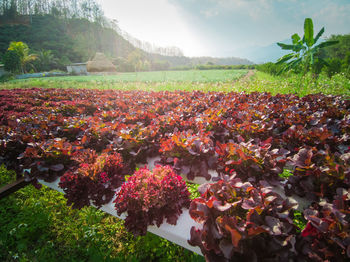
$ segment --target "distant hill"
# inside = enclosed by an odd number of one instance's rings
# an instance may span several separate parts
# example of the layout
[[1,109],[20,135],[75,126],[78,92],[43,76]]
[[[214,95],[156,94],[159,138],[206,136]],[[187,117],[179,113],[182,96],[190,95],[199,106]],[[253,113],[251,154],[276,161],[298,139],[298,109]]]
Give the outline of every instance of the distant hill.
[[250,65],[254,63],[248,60],[248,59],[232,57],[225,58],[209,57],[197,57],[175,56],[165,56],[157,54],[148,54],[150,58],[154,58],[153,59],[166,61],[168,62],[170,67],[192,66],[201,65],[211,64],[218,65]]
[[[204,65],[228,65],[253,64],[250,60],[232,57],[228,58],[198,57],[193,58],[182,56],[182,51],[176,47],[165,48],[153,46],[146,42],[141,41],[122,31],[118,26],[116,21],[106,18],[101,7],[96,0],[76,0],[72,1],[60,0],[31,0],[29,4],[28,0],[4,0],[0,7],[0,62],[11,41],[21,41],[26,43],[32,52],[48,56],[52,62],[47,64],[45,70],[57,69],[65,69],[65,65],[74,62],[85,62],[94,56],[96,52],[101,52],[111,59],[120,71],[164,70],[174,67]],[[44,69],[36,60],[36,68]]]
[[176,67],[188,67],[211,64],[216,65],[250,65],[253,63],[246,59],[231,57],[226,58],[202,57],[169,56],[147,52],[136,47],[128,41],[115,29],[104,24],[91,21],[85,18],[65,18],[51,14],[28,15],[16,15],[10,19],[0,15],[0,58],[6,51],[11,41],[21,41],[26,43],[34,53],[44,50],[50,50],[58,62],[50,67],[65,70],[65,65],[76,62],[85,62],[92,58],[96,52],[102,52],[113,61],[120,71],[125,71],[164,70]]
[[23,24],[3,23],[0,27],[0,53],[4,53],[11,41],[22,41],[28,44],[31,49],[35,51],[46,50],[51,50],[54,55],[58,58],[73,62],[79,62],[86,61],[94,55],[98,50],[111,57],[126,56],[135,49],[131,44],[119,35],[112,29],[104,27],[97,23],[91,22],[86,19],[80,18],[62,19],[49,14],[45,15],[39,15],[31,16],[31,24]]

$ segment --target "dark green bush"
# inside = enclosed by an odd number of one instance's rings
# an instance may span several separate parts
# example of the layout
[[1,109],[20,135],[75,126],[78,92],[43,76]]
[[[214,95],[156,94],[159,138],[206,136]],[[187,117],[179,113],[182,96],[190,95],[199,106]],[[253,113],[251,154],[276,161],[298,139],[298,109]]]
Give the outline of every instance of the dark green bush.
[[16,51],[12,50],[7,50],[3,58],[4,66],[5,70],[14,73],[18,73],[20,70],[21,66],[20,57]]

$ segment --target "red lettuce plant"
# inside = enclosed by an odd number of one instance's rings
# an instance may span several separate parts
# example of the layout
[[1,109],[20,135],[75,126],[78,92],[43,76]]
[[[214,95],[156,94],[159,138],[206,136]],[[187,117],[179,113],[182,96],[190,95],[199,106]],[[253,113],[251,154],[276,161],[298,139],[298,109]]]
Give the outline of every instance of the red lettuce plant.
[[147,226],[156,224],[159,228],[165,218],[168,224],[175,225],[178,218],[181,215],[183,206],[188,208],[190,203],[189,193],[187,189],[185,181],[173,171],[171,167],[158,165],[154,168],[153,172],[147,169],[146,167],[138,170],[121,187],[114,202],[118,215],[127,212],[127,216],[125,220],[125,225],[127,229],[135,235],[144,235],[147,231]]
[[251,140],[247,142],[242,141],[238,143],[230,142],[226,144],[222,144],[217,141],[216,152],[218,155],[218,171],[224,174],[232,172],[236,172],[238,177],[245,181],[256,183],[262,180],[268,180],[275,183],[279,178],[278,174],[281,174],[286,163],[286,155],[290,152],[284,149],[271,149],[272,136],[270,138],[264,141],[259,140],[255,141]]
[[191,129],[187,131],[172,133],[169,138],[161,140],[161,147],[159,151],[162,153],[162,162],[168,164],[172,164],[177,172],[181,174],[186,175],[188,179],[192,180],[196,177],[202,176],[209,180],[211,176],[208,173],[208,169],[214,169],[217,160],[215,156],[214,144],[210,136],[210,133],[202,133],[194,134]]
[[0,131],[0,164],[5,164],[10,171],[10,169],[15,170],[18,174],[22,171],[19,164],[19,160],[17,159],[20,154],[24,152],[27,146],[25,142],[20,139],[21,135],[15,132],[11,132],[11,128],[6,126],[1,126]]
[[288,182],[285,186],[285,190],[287,194],[297,194],[312,200],[316,201],[321,197],[325,197],[331,200],[336,188],[341,187],[348,188],[350,184],[350,153],[338,154],[340,153],[332,154],[329,149],[325,150],[318,150],[313,147],[304,147],[299,150],[299,152],[290,159],[289,164],[294,169],[293,173],[294,175],[288,178]]
[[294,245],[296,228],[293,223],[292,209],[293,205],[276,193],[272,192],[270,188],[266,187],[255,188],[248,182],[244,183],[233,175],[229,178],[227,175],[224,179],[212,184],[204,184],[198,189],[202,196],[192,201],[189,212],[192,218],[197,222],[203,224],[203,229],[191,228],[191,238],[188,242],[192,245],[200,247],[202,252],[208,261],[287,261],[294,256],[292,251]]
[[159,149],[159,126],[151,125],[144,127],[142,123],[138,123],[137,125],[130,125],[126,128],[121,128],[118,132],[118,138],[113,141],[114,142],[113,146],[115,146],[122,155],[125,161],[129,161],[134,163],[140,162],[145,163],[147,157],[150,157],[156,155]]
[[20,154],[17,159],[19,159],[21,164],[22,170],[31,170],[27,175],[31,178],[38,179],[36,178],[42,179],[48,182],[52,182],[62,175],[66,169],[74,165],[74,160],[73,162],[72,156],[75,150],[73,145],[65,140],[60,138],[52,139],[39,143],[28,143],[28,145],[24,152],[25,153]]
[[87,150],[74,158],[80,163],[79,168],[67,171],[61,178],[59,185],[64,191],[69,205],[73,204],[73,208],[80,208],[87,206],[91,203],[98,207],[111,201],[113,197],[115,189],[120,186],[124,180],[123,163],[121,156],[117,153],[103,153],[98,156],[94,150]]
[[310,208],[304,211],[304,215],[308,222],[306,227],[302,232],[303,241],[300,246],[301,252],[305,253],[312,261],[343,261],[350,260],[350,189],[337,188],[337,193],[334,198],[333,203],[324,200],[318,203],[314,203]]

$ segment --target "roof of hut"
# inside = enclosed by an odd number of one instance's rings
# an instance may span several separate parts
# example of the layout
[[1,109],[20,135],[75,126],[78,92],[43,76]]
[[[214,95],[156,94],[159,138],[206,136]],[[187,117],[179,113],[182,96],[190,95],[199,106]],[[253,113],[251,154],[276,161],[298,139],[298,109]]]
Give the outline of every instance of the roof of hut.
[[116,70],[116,68],[108,58],[102,53],[97,52],[92,60],[87,62],[87,71],[90,72],[115,72]]

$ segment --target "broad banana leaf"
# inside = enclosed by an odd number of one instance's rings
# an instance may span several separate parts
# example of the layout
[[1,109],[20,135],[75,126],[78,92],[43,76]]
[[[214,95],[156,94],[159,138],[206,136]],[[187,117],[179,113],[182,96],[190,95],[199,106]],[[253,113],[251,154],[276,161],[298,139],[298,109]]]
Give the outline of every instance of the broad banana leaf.
[[313,28],[313,23],[311,18],[306,18],[304,22],[304,31],[305,43],[306,43],[308,47],[312,47],[313,43],[314,45],[314,40],[313,33],[314,35]]
[[280,58],[276,63],[277,64],[281,64],[291,59],[296,55],[292,53],[291,53],[289,54],[288,54]]
[[295,47],[295,45],[286,44],[282,43],[277,43],[277,45],[279,45],[282,49],[287,50],[293,50]]
[[287,64],[287,66],[289,69],[293,68],[299,64],[300,62],[301,64],[302,58],[298,58],[298,59],[292,61]]
[[335,45],[336,44],[340,42],[336,40],[332,41],[329,41],[323,42],[316,46],[316,48],[323,48],[329,46]]
[[318,33],[315,38],[314,40],[314,44],[317,43],[317,42],[324,32],[325,31],[324,26]]

